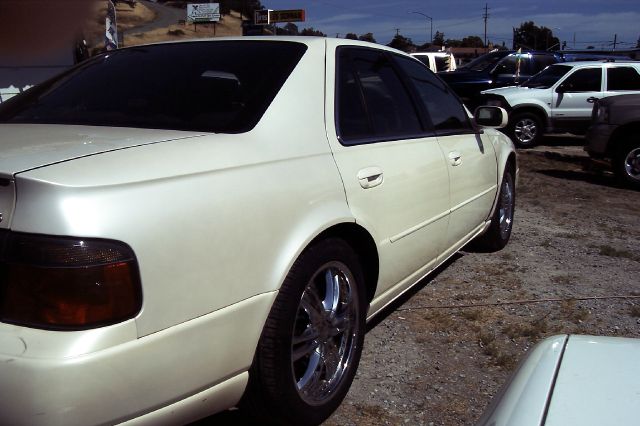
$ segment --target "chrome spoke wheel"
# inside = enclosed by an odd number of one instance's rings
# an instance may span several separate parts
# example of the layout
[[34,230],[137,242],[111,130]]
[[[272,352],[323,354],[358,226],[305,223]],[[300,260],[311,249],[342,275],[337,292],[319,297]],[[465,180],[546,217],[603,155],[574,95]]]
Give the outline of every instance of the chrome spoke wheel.
[[514,129],[514,133],[518,141],[523,144],[529,144],[533,142],[536,138],[538,131],[538,127],[537,123],[533,120],[529,118],[523,118],[515,123]]
[[631,150],[626,156],[624,160],[624,167],[626,175],[631,179],[640,182],[640,146]]
[[502,183],[498,209],[499,209],[499,226],[501,237],[505,240],[509,235],[512,227],[514,208],[514,195],[511,180],[504,179]]
[[346,265],[335,260],[324,265],[313,275],[306,286],[299,303],[293,331],[291,353],[293,375],[300,397],[309,405],[320,405],[328,399],[341,382],[355,352],[357,346],[358,320],[357,288],[352,274]]

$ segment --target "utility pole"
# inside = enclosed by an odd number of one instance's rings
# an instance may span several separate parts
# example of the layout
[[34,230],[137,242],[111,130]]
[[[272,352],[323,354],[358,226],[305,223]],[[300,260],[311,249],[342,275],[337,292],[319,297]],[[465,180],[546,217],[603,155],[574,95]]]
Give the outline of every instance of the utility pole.
[[487,21],[489,16],[488,11],[488,4],[486,3],[485,5],[483,17],[484,21],[484,46],[486,49],[487,45]]
[[613,49],[614,52],[616,50],[617,40],[617,34],[614,34]]
[[396,31],[396,36],[399,36],[399,30],[401,29],[397,28],[395,29]]

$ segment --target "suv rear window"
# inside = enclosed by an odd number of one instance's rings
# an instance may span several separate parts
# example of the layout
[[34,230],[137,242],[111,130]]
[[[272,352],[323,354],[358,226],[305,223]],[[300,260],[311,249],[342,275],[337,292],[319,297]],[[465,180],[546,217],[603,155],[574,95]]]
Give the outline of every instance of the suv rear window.
[[133,47],[106,53],[81,64],[65,73],[43,83],[0,105],[0,122],[63,124],[149,128],[228,133],[246,132],[256,125],[306,50],[306,46],[302,43],[271,41],[218,41],[212,42],[191,42]]

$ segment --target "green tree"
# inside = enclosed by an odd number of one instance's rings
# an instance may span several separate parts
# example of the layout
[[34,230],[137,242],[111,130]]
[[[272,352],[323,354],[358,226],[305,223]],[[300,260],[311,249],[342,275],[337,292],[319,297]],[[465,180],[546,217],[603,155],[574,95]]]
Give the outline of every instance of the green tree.
[[551,29],[544,27],[538,27],[532,21],[528,21],[521,24],[519,28],[514,28],[514,34],[513,38],[514,44],[513,48],[516,49],[521,48],[535,50],[558,50],[560,47],[560,40],[556,37],[554,37]]
[[368,41],[366,42],[376,43],[376,41],[371,32],[367,33],[360,35],[358,39],[362,41]]
[[299,30],[297,25],[293,23],[289,22],[290,23],[285,24],[283,28],[289,36],[290,35],[299,35]]
[[438,46],[444,46],[445,44],[444,37],[444,33],[442,33],[438,31],[436,31],[436,32],[433,39],[433,44],[437,45]]
[[223,14],[228,15],[232,9],[241,12],[244,18],[252,20],[254,15],[254,10],[259,10],[264,8],[259,1],[255,0],[219,0],[218,2],[220,6],[220,12]]
[[345,39],[357,40],[358,38],[358,36],[354,33],[347,33],[345,37]]
[[397,34],[387,46],[406,52],[416,51],[416,47],[410,38],[405,37],[399,34]]
[[318,30],[316,30],[312,27],[308,27],[310,28],[304,28],[300,33],[301,36],[315,36],[326,37],[326,34]]
[[445,45],[448,47],[462,47],[462,41],[457,39],[448,39],[445,41]]
[[462,39],[461,43],[461,47],[465,47],[480,48],[484,47],[484,45],[483,41],[480,37],[476,36],[467,36]]

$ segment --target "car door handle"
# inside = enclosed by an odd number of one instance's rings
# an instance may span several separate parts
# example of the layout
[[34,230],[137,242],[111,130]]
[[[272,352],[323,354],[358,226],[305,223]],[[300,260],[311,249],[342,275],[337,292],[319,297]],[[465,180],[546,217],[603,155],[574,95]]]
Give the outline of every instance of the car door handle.
[[457,166],[461,164],[462,162],[461,155],[459,152],[455,151],[451,151],[448,156],[451,164],[453,166]]
[[599,99],[595,97],[590,97],[585,100],[589,103],[594,103]]
[[357,173],[357,177],[361,187],[367,189],[375,187],[383,183],[383,173],[381,168],[377,167],[368,167],[361,170]]

